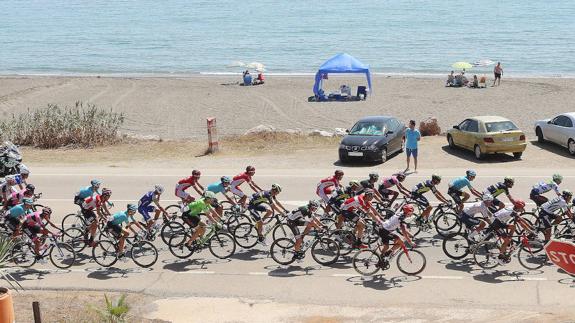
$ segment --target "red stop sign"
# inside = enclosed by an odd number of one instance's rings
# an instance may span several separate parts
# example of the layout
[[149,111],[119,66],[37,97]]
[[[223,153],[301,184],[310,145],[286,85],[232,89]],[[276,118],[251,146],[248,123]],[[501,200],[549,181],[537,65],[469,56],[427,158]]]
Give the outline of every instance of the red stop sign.
[[553,263],[567,272],[575,276],[575,244],[568,242],[552,240],[545,246],[545,250],[548,257]]

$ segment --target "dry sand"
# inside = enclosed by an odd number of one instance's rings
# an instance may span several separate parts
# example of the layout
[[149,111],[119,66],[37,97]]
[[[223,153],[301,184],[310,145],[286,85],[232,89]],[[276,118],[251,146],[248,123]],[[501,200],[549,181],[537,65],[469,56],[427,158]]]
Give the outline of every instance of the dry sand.
[[[299,128],[303,130],[319,129],[332,130],[336,127],[348,128],[360,117],[370,115],[394,115],[404,120],[412,118],[418,120],[430,116],[436,116],[444,130],[466,117],[477,115],[496,114],[512,119],[529,134],[533,133],[533,124],[535,120],[571,110],[575,95],[575,79],[504,79],[500,87],[482,89],[444,88],[444,79],[376,76],[373,81],[374,95],[363,102],[350,102],[310,103],[306,100],[312,93],[313,77],[268,77],[266,85],[245,88],[237,85],[238,76],[218,77],[159,78],[37,77],[6,76],[0,78],[0,111],[4,116],[30,108],[42,107],[49,103],[72,104],[76,101],[89,102],[125,113],[127,120],[124,131],[148,135],[157,135],[163,138],[206,138],[206,117],[217,117],[220,134],[226,135],[242,134],[248,129],[261,124],[271,125],[281,129]],[[334,89],[345,82],[353,87],[365,83],[357,77],[351,80],[331,76],[326,89]]]

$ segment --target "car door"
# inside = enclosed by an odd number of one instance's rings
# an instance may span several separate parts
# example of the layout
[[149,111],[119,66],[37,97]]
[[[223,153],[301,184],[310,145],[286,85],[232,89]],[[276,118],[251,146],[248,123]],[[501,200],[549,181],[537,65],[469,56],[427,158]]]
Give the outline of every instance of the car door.
[[390,119],[391,127],[393,127],[394,135],[393,140],[392,138],[393,143],[393,147],[394,147],[392,151],[400,151],[403,143],[404,130],[405,126],[400,123],[397,119]]
[[386,134],[385,134],[387,142],[388,152],[391,153],[395,152],[398,148],[397,143],[397,139],[398,135],[397,130],[397,126],[393,121],[395,120],[391,119],[390,119],[385,122],[385,128]]
[[466,119],[458,125],[459,129],[454,129],[452,133],[452,136],[454,144],[458,146],[464,147],[464,142],[463,144],[464,138],[464,134],[467,130],[470,120]]
[[547,140],[558,143],[559,141],[558,134],[557,134],[559,130],[559,125],[561,118],[561,116],[557,116],[549,121],[547,125],[544,130],[544,135]]
[[573,123],[571,119],[569,117],[565,116],[560,116],[557,132],[556,136],[557,134],[558,143],[563,146],[567,146],[568,140],[573,130]]
[[469,124],[468,124],[465,136],[464,143],[465,141],[465,146],[469,149],[474,149],[475,144],[479,135],[479,124],[477,120],[469,120]]

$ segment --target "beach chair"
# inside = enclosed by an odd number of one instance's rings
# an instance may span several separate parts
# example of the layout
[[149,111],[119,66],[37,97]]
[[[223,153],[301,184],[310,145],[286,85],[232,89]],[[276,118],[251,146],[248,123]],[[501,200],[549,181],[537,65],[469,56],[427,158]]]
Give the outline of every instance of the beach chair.
[[367,96],[366,86],[358,86],[357,91],[357,95],[356,95],[358,99],[363,95],[363,100],[365,100]]

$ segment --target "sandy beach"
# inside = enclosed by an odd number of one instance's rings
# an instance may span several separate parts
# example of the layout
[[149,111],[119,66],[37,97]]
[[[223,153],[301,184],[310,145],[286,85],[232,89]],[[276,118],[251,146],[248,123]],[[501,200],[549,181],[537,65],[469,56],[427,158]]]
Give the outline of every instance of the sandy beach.
[[[243,87],[236,84],[240,76],[154,77],[86,77],[25,76],[0,76],[0,111],[5,116],[32,108],[43,107],[49,103],[66,104],[82,101],[124,113],[127,119],[122,131],[144,135],[155,135],[165,139],[206,138],[206,117],[217,117],[220,135],[238,135],[259,124],[271,125],[279,129],[300,129],[306,131],[315,129],[332,130],[337,127],[348,128],[360,117],[368,115],[395,115],[403,120],[414,119],[419,120],[431,116],[437,116],[443,131],[464,118],[475,115],[501,115],[512,119],[529,135],[533,136],[533,124],[535,120],[552,116],[557,113],[573,110],[570,106],[575,96],[575,79],[550,78],[530,79],[504,79],[500,87],[481,89],[445,88],[443,79],[427,78],[375,76],[373,80],[373,95],[363,102],[338,102],[322,103],[308,102],[307,98],[312,95],[313,76],[268,76],[265,86]],[[348,84],[354,89],[366,82],[361,78],[346,79],[338,77],[329,78],[326,87],[328,91],[338,88],[340,84]]]

